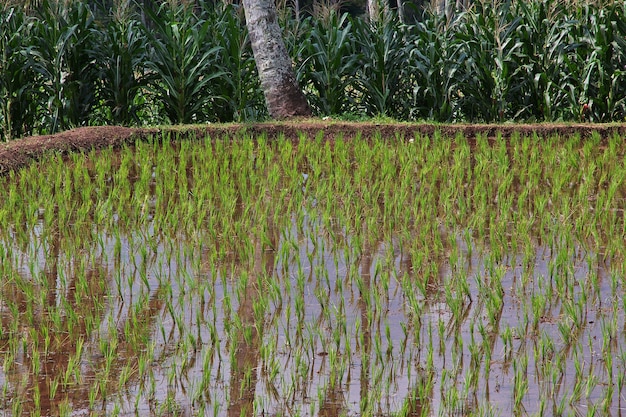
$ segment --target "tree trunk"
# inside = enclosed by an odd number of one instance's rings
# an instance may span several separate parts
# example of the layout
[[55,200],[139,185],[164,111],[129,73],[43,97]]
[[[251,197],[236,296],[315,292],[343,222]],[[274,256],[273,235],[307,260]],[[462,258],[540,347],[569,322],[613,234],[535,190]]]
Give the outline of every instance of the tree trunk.
[[370,22],[375,22],[379,20],[380,12],[380,5],[378,1],[379,0],[367,0],[366,2],[368,14],[368,19],[369,17]]
[[270,116],[279,119],[295,116],[311,116],[311,110],[303,93],[297,83],[292,66],[291,60],[287,52],[277,18],[276,8],[273,0],[243,0],[246,22],[253,52],[261,83]]
[[[368,18],[371,23],[374,23],[380,21],[382,17],[388,13],[390,9],[390,2],[387,0],[366,0],[366,5],[368,14]],[[401,0],[397,0],[397,2],[399,5]]]
[[397,8],[398,18],[401,24],[405,24],[406,22],[405,9],[404,0],[398,0],[397,3]]

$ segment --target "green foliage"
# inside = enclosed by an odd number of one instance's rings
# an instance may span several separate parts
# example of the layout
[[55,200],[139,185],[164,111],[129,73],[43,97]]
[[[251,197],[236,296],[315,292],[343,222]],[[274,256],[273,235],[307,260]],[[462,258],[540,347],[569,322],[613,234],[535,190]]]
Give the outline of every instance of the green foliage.
[[428,14],[425,19],[417,23],[413,29],[412,47],[409,52],[409,61],[412,67],[415,80],[412,86],[412,102],[409,116],[413,119],[433,119],[437,121],[449,121],[453,119],[455,107],[458,98],[458,94],[461,87],[459,74],[463,64],[464,58],[460,51],[462,47],[451,31],[447,29],[448,22],[446,16]]
[[38,11],[38,18],[34,21],[30,41],[32,46],[28,46],[25,51],[30,59],[31,67],[37,75],[36,82],[36,97],[41,113],[40,130],[44,132],[54,132],[87,123],[94,101],[93,86],[97,77],[94,65],[87,52],[91,49],[93,21],[93,17],[88,7],[81,2],[71,2],[67,5],[53,0],[44,0]]
[[626,116],[626,4],[622,2],[616,2],[600,9],[594,8],[589,5],[582,6],[579,11],[579,28],[578,39],[581,44],[577,49],[576,61],[578,69],[582,70],[576,86],[581,102],[588,103],[590,113],[587,118],[597,121],[625,120]]
[[523,43],[513,35],[519,26],[521,18],[511,8],[508,2],[499,7],[483,7],[483,3],[478,3],[473,11],[462,16],[455,34],[455,38],[459,47],[459,55],[463,57],[457,76],[463,81],[459,84],[463,94],[459,101],[460,112],[473,120],[492,121],[503,121],[516,106],[515,102],[520,85],[515,83],[517,72],[523,70],[516,58],[519,57]]
[[[375,23],[333,10],[296,20],[285,6],[280,16],[287,48],[292,57],[298,80],[316,114],[357,117],[385,116],[400,120],[429,120],[450,122],[543,121],[625,121],[626,115],[626,5],[622,2],[586,3],[535,0],[527,1],[475,2],[470,9],[458,13],[438,14],[426,10],[415,23],[402,24],[393,11],[385,10]],[[0,39],[0,133],[4,140],[31,134],[52,132],[81,125],[111,123],[127,125],[240,121],[265,119],[267,113],[241,7],[208,1],[168,1],[146,7],[127,1],[108,2],[96,11],[78,0],[42,0],[35,8],[1,6]]]
[[220,105],[225,98],[213,95],[212,82],[226,75],[218,61],[221,48],[211,43],[211,30],[212,22],[194,13],[193,7],[183,3],[177,4],[164,3],[156,12],[146,9],[153,25],[148,34],[151,49],[146,67],[156,75],[154,81],[149,85],[155,100],[163,107],[163,111],[171,123],[192,123],[206,120],[211,114],[214,107]]
[[215,96],[220,98],[213,108],[214,118],[219,121],[238,121],[264,119],[267,114],[263,94],[260,88],[260,84],[247,30],[243,18],[243,10],[237,6],[229,5],[221,7],[208,3],[203,3],[203,10],[205,18],[211,22],[210,38],[205,40],[212,42],[219,48],[218,60],[226,74],[213,81],[213,91]]
[[352,26],[352,21],[347,14],[340,15],[333,11],[325,18],[319,19],[307,18],[304,23],[306,36],[302,41],[298,56],[300,62],[298,66],[297,77],[301,85],[307,86],[308,100],[317,113],[325,115],[335,115],[345,113],[355,108],[356,79],[359,68],[363,58],[358,49]]
[[407,27],[401,24],[396,16],[390,13],[383,13],[381,18],[371,24],[363,20],[355,21],[355,29],[357,34],[358,46],[362,55],[361,67],[358,76],[358,90],[360,94],[360,105],[365,113],[369,115],[386,115],[401,119],[406,119],[410,112],[410,102],[414,78],[412,68],[408,65],[411,45],[408,38]]
[[543,0],[527,4],[520,2],[515,13],[523,16],[515,33],[521,43],[520,52],[517,58],[521,69],[513,81],[520,89],[518,98],[524,101],[518,105],[517,113],[523,118],[549,121],[558,119],[571,120],[578,118],[573,103],[577,101],[573,96],[579,63],[572,61],[577,44],[571,36],[571,31],[575,25],[575,21],[569,18],[564,7],[558,7]]
[[144,65],[148,57],[147,44],[147,38],[144,26],[130,14],[130,10],[127,9],[99,27],[93,29],[93,35],[96,40],[93,47],[89,52],[92,61],[96,63],[98,74],[98,80],[96,87],[98,105],[101,112],[102,122],[110,122],[124,125],[141,124],[141,110],[145,107],[141,101],[141,95],[148,83],[149,77]]
[[20,9],[12,8],[0,9],[0,139],[7,140],[32,133],[36,115],[35,100],[33,99],[34,91],[36,85],[34,72],[30,69],[24,51],[29,42],[29,33],[31,21]]
[[606,121],[624,119],[624,90],[626,83],[624,76],[626,26],[624,22],[624,5],[617,2],[602,5],[553,2],[539,0],[530,2],[503,2],[496,7],[477,2],[474,9],[463,16],[463,22],[456,35],[464,44],[464,50],[467,57],[462,87],[461,114],[469,120],[546,120],[583,120]]

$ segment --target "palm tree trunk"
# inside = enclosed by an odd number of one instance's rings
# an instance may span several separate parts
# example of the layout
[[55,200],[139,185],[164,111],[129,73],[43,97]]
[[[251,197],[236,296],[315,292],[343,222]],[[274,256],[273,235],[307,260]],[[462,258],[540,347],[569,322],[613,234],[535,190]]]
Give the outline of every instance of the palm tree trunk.
[[244,10],[252,48],[267,106],[271,117],[280,119],[295,116],[311,116],[311,111],[304,95],[297,83],[292,66],[291,60],[287,52],[278,23],[274,0],[243,0]]
[[368,14],[368,19],[369,17],[370,22],[374,22],[378,20],[379,19],[380,11],[380,5],[378,1],[379,0],[367,0],[366,2]]

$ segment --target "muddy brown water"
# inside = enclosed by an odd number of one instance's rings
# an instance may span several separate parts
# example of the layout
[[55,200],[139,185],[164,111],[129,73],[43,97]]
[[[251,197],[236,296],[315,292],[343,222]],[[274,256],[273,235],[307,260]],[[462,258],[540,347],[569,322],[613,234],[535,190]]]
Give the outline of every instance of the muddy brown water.
[[[206,414],[237,416],[255,411],[257,415],[361,415],[364,400],[375,403],[369,407],[378,415],[392,415],[406,405],[418,380],[431,376],[432,386],[423,400],[433,415],[465,415],[485,408],[506,415],[514,412],[514,362],[521,360],[519,352],[529,352],[524,372],[527,388],[522,401],[524,413],[536,413],[543,398],[549,416],[565,400],[570,413],[586,414],[589,406],[603,399],[607,370],[601,354],[603,322],[613,320],[624,323],[623,308],[618,317],[606,317],[605,305],[615,298],[604,263],[589,265],[580,247],[573,248],[571,263],[576,281],[583,282],[593,267],[600,276],[600,286],[593,296],[598,302],[587,306],[576,354],[570,354],[563,371],[550,380],[536,373],[546,360],[537,351],[538,342],[546,335],[552,342],[549,354],[568,348],[558,331],[562,316],[559,305],[548,306],[531,338],[521,326],[527,305],[520,298],[545,291],[538,282],[549,275],[551,250],[538,244],[530,287],[520,290],[522,275],[521,256],[508,255],[496,267],[502,269],[503,304],[498,316],[499,328],[486,331],[486,344],[491,350],[490,372],[486,374],[484,356],[474,364],[469,340],[481,338],[475,327],[484,322],[485,310],[476,300],[480,299],[474,278],[488,275],[478,246],[469,254],[464,238],[458,237],[460,263],[450,267],[448,259],[442,259],[439,271],[442,282],[453,279],[459,267],[465,268],[472,298],[463,301],[464,316],[455,318],[438,289],[434,289],[428,298],[418,295],[421,312],[412,311],[398,277],[409,270],[407,257],[397,247],[378,242],[365,249],[357,259],[348,259],[308,224],[300,235],[294,225],[280,233],[283,237],[299,235],[299,248],[291,252],[288,263],[275,257],[282,250],[262,252],[268,272],[276,281],[282,300],[268,302],[264,329],[254,328],[254,291],[251,284],[244,291],[248,298],[236,301],[237,265],[231,276],[215,276],[202,263],[202,250],[183,238],[167,247],[159,244],[145,258],[136,253],[155,230],[138,231],[115,238],[102,233],[94,255],[107,288],[97,295],[102,324],[85,342],[79,371],[87,388],[94,381],[103,360],[100,337],[109,338],[111,325],[122,335],[133,308],[150,298],[145,341],[153,351],[148,373],[142,378],[131,376],[125,388],[89,406],[88,391],[80,387],[68,391],[66,399],[76,415],[195,414],[201,401],[208,405]],[[17,391],[12,388],[31,375],[27,348],[0,375],[5,392],[2,405],[8,413],[12,401],[29,402],[33,384],[38,384],[44,396],[54,375],[67,372],[68,352],[54,352],[45,357],[44,372]],[[368,311],[347,271],[356,268],[368,285],[378,286],[382,268],[394,268],[378,315],[365,330]],[[595,376],[599,381],[577,402],[566,402],[577,381],[575,359],[589,378]],[[117,378],[138,352],[121,348],[113,363],[112,378]],[[613,394],[611,408],[617,416],[623,411],[623,391]],[[303,323],[295,318],[297,291],[304,291]],[[180,352],[180,345],[192,333],[199,342],[194,351]],[[231,329],[237,315],[243,328],[254,329],[248,340]],[[348,357],[339,374],[330,366],[331,356]],[[449,408],[451,387],[455,387],[461,397],[454,410]],[[157,293],[168,286],[173,304],[167,307]],[[45,254],[38,249],[37,269],[48,269]],[[43,400],[42,414],[54,415],[59,409]],[[503,344],[502,332],[509,328],[513,334],[511,346]],[[624,364],[616,357],[611,370],[615,374],[624,372]],[[80,255],[58,254],[75,267]],[[13,257],[18,265],[24,262],[25,254],[14,248]],[[345,327],[347,336],[334,341],[332,332]],[[194,393],[209,372],[210,376],[201,396]],[[66,288],[60,273],[54,279],[59,288]],[[479,383],[466,389],[470,376],[478,379]],[[238,392],[245,380],[252,384],[244,393]],[[239,345],[233,354],[229,349],[234,337]],[[10,312],[0,309],[4,323],[9,320]],[[413,415],[420,415],[420,404],[413,403]],[[305,276],[298,282],[296,262]],[[118,245],[119,257],[112,259],[110,255]],[[583,289],[579,286],[572,296],[579,297]],[[22,268],[21,274],[39,273]],[[216,324],[212,334],[207,323]],[[174,255],[168,264],[166,252]],[[615,343],[623,344],[623,333]],[[71,352],[76,346],[62,346]],[[138,275],[145,274],[145,283]]]

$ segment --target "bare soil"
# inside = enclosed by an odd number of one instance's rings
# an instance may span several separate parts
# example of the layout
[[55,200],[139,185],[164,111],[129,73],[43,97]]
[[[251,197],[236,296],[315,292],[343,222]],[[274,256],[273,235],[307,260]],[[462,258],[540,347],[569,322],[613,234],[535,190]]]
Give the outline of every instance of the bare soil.
[[498,135],[509,138],[517,134],[521,136],[534,135],[541,137],[553,136],[568,137],[572,135],[579,135],[584,138],[596,132],[604,140],[617,133],[626,137],[626,124],[449,124],[399,123],[344,122],[314,119],[297,119],[288,121],[251,124],[188,125],[162,128],[131,128],[116,126],[82,127],[52,135],[34,136],[0,144],[0,176],[25,166],[48,152],[59,152],[65,154],[72,152],[123,146],[159,133],[164,134],[176,132],[190,138],[204,138],[207,134],[213,137],[234,136],[245,134],[264,135],[271,139],[281,136],[295,140],[303,134],[312,138],[323,132],[323,137],[332,140],[340,135],[346,139],[360,137],[366,139],[378,135],[389,138],[402,137],[413,137],[417,134],[424,135],[432,135],[438,131],[442,136],[453,138],[460,133],[471,140],[480,134],[492,139]]

